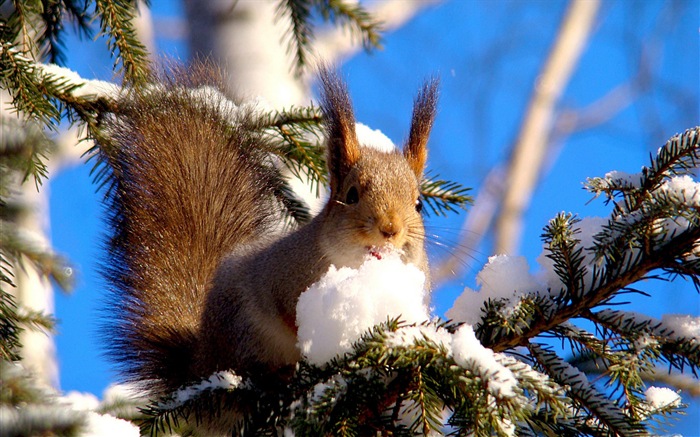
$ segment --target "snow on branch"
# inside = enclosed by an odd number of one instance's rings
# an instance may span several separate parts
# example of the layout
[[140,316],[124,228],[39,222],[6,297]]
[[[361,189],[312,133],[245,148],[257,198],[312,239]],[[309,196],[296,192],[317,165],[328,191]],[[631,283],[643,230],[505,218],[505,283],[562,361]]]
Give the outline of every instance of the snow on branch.
[[555,354],[541,345],[532,343],[528,347],[533,356],[542,369],[560,384],[567,386],[567,392],[580,409],[575,415],[579,421],[583,422],[597,434],[610,433],[617,435],[635,435],[641,433],[641,425],[633,423],[631,419],[625,415],[621,408],[592,386],[584,373],[560,358]]

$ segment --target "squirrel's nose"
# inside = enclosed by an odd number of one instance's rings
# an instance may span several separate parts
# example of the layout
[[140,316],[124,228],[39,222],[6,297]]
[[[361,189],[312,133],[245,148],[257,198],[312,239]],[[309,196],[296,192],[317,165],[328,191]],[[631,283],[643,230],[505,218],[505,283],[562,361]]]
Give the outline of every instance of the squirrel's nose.
[[399,221],[393,218],[389,218],[381,221],[378,225],[378,229],[382,236],[386,239],[390,239],[397,235],[401,230],[401,226]]
[[388,239],[394,236],[397,232],[395,228],[394,229],[393,224],[389,223],[388,225],[380,228],[380,232],[382,236]]

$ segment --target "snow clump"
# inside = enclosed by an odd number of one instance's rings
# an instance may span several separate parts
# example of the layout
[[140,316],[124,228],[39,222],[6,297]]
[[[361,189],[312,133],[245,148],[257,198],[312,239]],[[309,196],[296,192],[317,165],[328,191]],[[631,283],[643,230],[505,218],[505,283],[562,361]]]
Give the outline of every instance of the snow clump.
[[346,267],[338,268],[331,266],[327,273],[316,283],[311,285],[300,297],[297,306],[297,323],[300,350],[310,363],[321,366],[335,356],[351,351],[352,343],[370,328],[391,318],[399,318],[408,323],[420,323],[430,319],[429,312],[426,304],[425,277],[424,273],[414,265],[403,263],[398,252],[384,253],[380,260],[369,255],[358,270]]

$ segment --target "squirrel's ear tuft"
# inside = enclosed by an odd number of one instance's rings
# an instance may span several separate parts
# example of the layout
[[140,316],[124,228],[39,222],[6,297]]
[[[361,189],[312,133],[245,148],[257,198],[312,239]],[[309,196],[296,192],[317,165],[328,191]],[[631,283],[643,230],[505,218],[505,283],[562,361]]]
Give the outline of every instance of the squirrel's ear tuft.
[[439,79],[432,79],[426,82],[414,101],[413,113],[409,137],[404,149],[404,155],[417,178],[421,180],[427,159],[427,144],[436,111]]
[[319,68],[319,76],[322,86],[322,101],[321,105],[325,120],[328,140],[327,145],[328,151],[327,155],[331,192],[337,194],[341,182],[360,157],[360,149],[356,135],[353,109],[346,86],[338,76],[325,65]]

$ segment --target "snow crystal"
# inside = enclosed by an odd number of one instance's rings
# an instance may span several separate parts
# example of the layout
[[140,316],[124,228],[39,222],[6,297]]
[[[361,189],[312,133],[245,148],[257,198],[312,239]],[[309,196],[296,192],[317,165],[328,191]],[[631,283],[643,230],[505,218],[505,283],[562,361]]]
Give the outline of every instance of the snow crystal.
[[673,330],[676,338],[682,337],[687,338],[694,338],[700,340],[700,317],[695,317],[688,315],[666,314],[662,316],[662,323],[667,327]]
[[183,404],[205,390],[224,389],[233,389],[239,387],[242,383],[242,377],[237,375],[231,371],[220,371],[214,373],[208,378],[203,380],[199,383],[183,387],[174,392],[168,401],[159,404],[159,408],[171,409]]
[[[635,324],[641,324],[646,323],[650,334],[675,340],[680,340],[680,339],[700,341],[700,317],[696,317],[689,315],[679,315],[669,314],[663,315],[661,321],[655,318],[642,314],[634,312],[623,312],[610,309],[605,309],[597,313],[599,317],[606,319],[615,319],[619,317],[625,317]],[[641,331],[640,334],[645,335]]]
[[103,400],[103,404],[111,404],[126,401],[145,400],[144,391],[139,388],[138,386],[130,384],[120,383],[122,384],[112,384],[107,387],[102,394]]
[[652,407],[659,409],[669,406],[675,406],[679,405],[681,399],[679,394],[669,388],[650,386],[645,392],[645,397]]
[[104,415],[93,412],[87,414],[87,425],[82,433],[79,434],[80,437],[137,437],[141,435],[138,427],[131,422],[108,415]]
[[90,393],[85,393],[72,391],[60,398],[60,403],[67,405],[71,410],[85,412],[87,421],[79,436],[82,437],[138,436],[140,435],[139,428],[132,423],[122,419],[117,418],[108,414],[100,414],[95,411],[100,407],[100,403],[96,396]]
[[687,205],[696,207],[700,206],[700,184],[687,175],[675,176],[664,182],[658,189],[680,199]]
[[384,344],[388,347],[409,347],[414,345],[417,341],[421,341],[426,339],[434,343],[439,346],[441,345],[448,349],[448,356],[451,352],[452,335],[445,329],[429,325],[427,326],[419,325],[417,326],[409,326],[403,327],[394,332],[389,332]]
[[517,380],[512,372],[498,361],[497,356],[492,350],[484,347],[476,337],[471,325],[462,325],[453,336],[452,341],[452,349],[453,357],[456,363],[463,367],[471,367],[470,363],[477,366],[477,367],[483,375],[489,375],[488,382],[488,387],[494,395],[501,397],[511,397],[515,395],[514,389],[517,385]]
[[360,123],[356,123],[356,134],[358,141],[362,146],[371,148],[388,153],[395,150],[395,145],[388,137],[379,130],[374,130],[365,125]]
[[636,187],[637,188],[641,187],[641,175],[638,173],[634,173],[632,174],[620,171],[612,171],[605,174],[604,179],[611,182],[614,181],[624,186],[632,188]]
[[472,325],[478,324],[482,315],[481,309],[484,303],[490,299],[512,298],[512,305],[505,308],[505,312],[512,312],[519,302],[519,298],[529,293],[536,292],[546,287],[538,279],[529,273],[529,267],[526,259],[521,256],[498,255],[490,257],[488,262],[477,276],[477,282],[481,287],[478,294],[469,288],[465,288],[464,292],[458,297],[450,310],[446,314],[450,319]]
[[80,86],[71,93],[77,97],[86,97],[90,96],[99,97],[116,97],[119,93],[121,89],[118,85],[110,82],[98,80],[90,80],[84,79],[78,74],[70,69],[53,64],[40,64],[40,68],[43,73],[52,76],[60,81],[66,81],[68,84]]
[[98,408],[100,403],[97,397],[90,393],[84,393],[76,391],[71,391],[60,398],[61,403],[69,405],[73,410],[82,411],[93,411]]
[[330,267],[328,272],[301,294],[297,306],[297,323],[300,349],[309,362],[320,366],[335,356],[350,351],[352,343],[370,328],[391,318],[399,317],[404,321],[410,323],[419,323],[429,319],[429,311],[425,303],[425,274],[413,265],[403,263],[398,252],[384,254],[381,260],[368,256],[359,269]]
[[[315,385],[313,389],[312,402],[318,402],[322,398],[326,391],[330,389],[339,388],[343,390],[347,387],[347,383],[344,378],[340,375],[337,374],[332,376],[330,380],[324,382],[320,382]],[[332,401],[336,401],[335,397]]]

